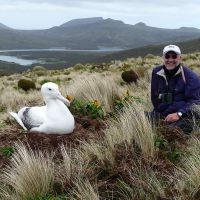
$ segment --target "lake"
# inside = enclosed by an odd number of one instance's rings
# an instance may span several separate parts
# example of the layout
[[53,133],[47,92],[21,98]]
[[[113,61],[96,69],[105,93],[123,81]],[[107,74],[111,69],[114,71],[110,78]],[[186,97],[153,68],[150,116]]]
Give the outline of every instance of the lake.
[[0,60],[3,61],[13,63],[15,63],[21,65],[25,65],[23,66],[28,65],[30,65],[34,63],[38,63],[38,61],[36,60],[29,60],[18,58],[14,56],[8,56],[0,55]]
[[6,55],[6,53],[15,53],[16,51],[16,55],[20,52],[30,52],[28,53],[35,52],[58,52],[56,53],[63,52],[72,52],[76,53],[80,52],[93,53],[114,52],[122,50],[123,49],[117,48],[103,48],[103,47],[96,50],[74,50],[61,48],[43,49],[26,49],[8,50],[0,50],[0,60],[3,61],[11,63],[14,63],[25,66],[31,65],[35,63],[37,63],[44,64],[45,62],[41,60],[37,59],[28,59],[20,58],[20,55],[16,56],[12,54],[13,55]]

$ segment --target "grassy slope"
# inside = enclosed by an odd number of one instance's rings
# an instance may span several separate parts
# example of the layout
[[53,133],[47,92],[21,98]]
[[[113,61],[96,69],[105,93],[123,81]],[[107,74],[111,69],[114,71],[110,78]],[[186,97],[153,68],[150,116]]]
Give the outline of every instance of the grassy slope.
[[[135,57],[135,58],[140,56],[143,57],[147,55],[147,54],[151,54],[155,55],[160,56],[163,48],[164,46],[170,44],[168,43],[164,44],[158,45],[151,45],[139,48],[132,49],[123,51],[108,55],[96,60],[96,61],[101,62],[108,62],[112,60],[117,60],[115,59],[122,60],[128,58]],[[200,39],[196,39],[194,40],[190,40],[183,42],[176,42],[173,44],[177,44],[181,49],[184,54],[200,51]]]
[[[153,129],[144,115],[144,110],[152,110],[149,98],[149,80],[152,66],[162,62],[161,58],[152,56],[148,58],[133,58],[123,61],[114,61],[109,64],[96,66],[90,65],[78,65],[73,68],[51,71],[40,69],[0,78],[0,89],[1,93],[0,100],[0,150],[0,165],[3,171],[1,171],[0,192],[2,199],[20,199],[49,200],[53,198],[58,200],[63,199],[125,199],[140,200],[153,199],[198,199],[200,181],[199,177],[200,165],[199,155],[200,135],[199,129],[193,133],[194,137],[182,135],[179,131],[169,131],[160,126],[158,130]],[[8,116],[7,110],[17,111],[22,106],[27,105],[31,106],[44,104],[38,90],[26,92],[17,89],[17,81],[24,77],[35,81],[38,89],[46,80],[57,82],[63,95],[71,95],[74,99],[70,108],[76,119],[76,128],[73,134],[65,136],[47,135],[36,133],[24,133],[12,118]],[[140,77],[138,84],[126,85],[121,78],[121,72],[128,69],[133,69]],[[95,99],[100,103],[101,107],[94,107],[97,119],[93,119],[91,113],[83,109],[76,109],[77,105],[76,101],[83,101],[92,106]],[[199,64],[200,52],[183,56],[184,62],[192,67],[196,72],[200,74],[199,68],[195,67]],[[98,118],[101,108],[104,114],[103,118]],[[115,108],[122,109],[123,112],[117,112]],[[15,152],[10,158],[13,151]]]

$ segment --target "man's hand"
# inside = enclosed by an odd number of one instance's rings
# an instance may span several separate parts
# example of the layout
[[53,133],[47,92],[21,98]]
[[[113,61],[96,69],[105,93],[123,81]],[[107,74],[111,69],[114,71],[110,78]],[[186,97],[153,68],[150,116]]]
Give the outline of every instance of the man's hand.
[[179,120],[180,118],[177,113],[173,113],[168,115],[167,116],[164,121],[167,122],[174,122]]

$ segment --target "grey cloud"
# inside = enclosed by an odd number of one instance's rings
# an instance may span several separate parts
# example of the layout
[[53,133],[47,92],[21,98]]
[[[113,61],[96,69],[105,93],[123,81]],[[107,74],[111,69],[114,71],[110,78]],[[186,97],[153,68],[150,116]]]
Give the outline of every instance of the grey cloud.
[[39,3],[37,4],[43,3],[61,5],[65,6],[70,5],[81,5],[90,3],[94,4],[96,3],[100,4],[109,3],[126,4],[127,3],[135,5],[141,5],[145,6],[146,5],[161,6],[179,6],[184,5],[199,4],[199,0],[190,0],[192,1],[185,0],[173,1],[169,1],[151,0],[152,1],[146,0],[55,0],[57,1],[53,0],[0,0],[0,3],[6,5],[4,4],[23,3],[25,2],[30,3]]

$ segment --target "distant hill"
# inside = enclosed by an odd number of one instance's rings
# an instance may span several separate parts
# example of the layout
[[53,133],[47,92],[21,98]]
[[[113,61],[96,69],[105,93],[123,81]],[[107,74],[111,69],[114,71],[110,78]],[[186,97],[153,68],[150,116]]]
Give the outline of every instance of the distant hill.
[[[144,47],[131,49],[127,50],[121,51],[104,56],[101,57],[96,59],[95,62],[108,62],[112,60],[123,60],[127,58],[135,57],[139,57],[139,56],[143,57],[147,55],[147,54],[151,54],[155,55],[160,56],[162,55],[162,51],[165,45],[167,45],[170,43],[163,43],[165,44],[157,45],[149,45]],[[178,42],[172,43],[179,46],[183,54],[191,53],[196,52],[200,52],[200,38],[196,39],[182,42]]]
[[141,22],[134,25],[125,24],[122,21],[110,19],[104,19],[100,17],[95,18],[75,19],[63,24],[62,25],[43,30],[20,30],[5,28],[6,26],[0,23],[0,49],[18,49],[45,48],[49,48],[62,47],[70,49],[88,49],[111,48],[115,48],[128,49],[140,47],[148,45],[153,45],[162,43],[167,42],[178,42],[198,38],[200,37],[200,30],[192,27],[184,27],[177,29],[167,29],[151,27]]
[[94,23],[101,21],[103,21],[103,18],[101,17],[93,17],[95,18],[90,18],[78,19],[74,19],[65,23],[60,26],[61,27],[69,27],[83,25]]
[[11,29],[11,28],[1,23],[0,24],[0,30],[7,29]]

